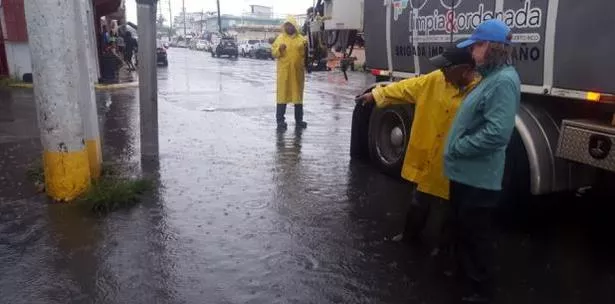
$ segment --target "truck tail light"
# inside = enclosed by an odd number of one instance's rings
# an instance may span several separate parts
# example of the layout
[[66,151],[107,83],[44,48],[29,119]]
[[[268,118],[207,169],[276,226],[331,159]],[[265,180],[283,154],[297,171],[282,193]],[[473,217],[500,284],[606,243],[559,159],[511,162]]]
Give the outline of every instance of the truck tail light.
[[589,101],[595,102],[599,102],[601,98],[601,94],[596,92],[586,92],[586,99]]
[[371,74],[375,76],[387,76],[389,75],[388,71],[375,69],[371,69]]
[[595,102],[604,102],[615,103],[615,95],[606,94],[602,94],[597,92],[586,92],[586,98],[588,101]]

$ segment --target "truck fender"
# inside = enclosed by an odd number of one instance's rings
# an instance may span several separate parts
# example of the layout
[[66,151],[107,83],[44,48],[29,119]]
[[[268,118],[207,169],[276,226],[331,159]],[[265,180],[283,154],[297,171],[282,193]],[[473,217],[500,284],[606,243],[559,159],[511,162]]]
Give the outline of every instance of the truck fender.
[[520,136],[526,151],[529,165],[530,193],[534,195],[541,195],[550,193],[576,189],[591,182],[591,174],[584,174],[586,170],[580,166],[571,163],[556,157],[555,153],[560,132],[560,127],[558,121],[545,109],[535,104],[522,102],[518,113],[515,120],[515,126]]

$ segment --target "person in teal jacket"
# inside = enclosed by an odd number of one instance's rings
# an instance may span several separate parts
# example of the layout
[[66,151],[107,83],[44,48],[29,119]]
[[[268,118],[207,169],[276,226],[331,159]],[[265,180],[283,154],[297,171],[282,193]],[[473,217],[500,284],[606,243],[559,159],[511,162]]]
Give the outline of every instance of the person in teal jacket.
[[482,76],[482,80],[464,100],[456,116],[448,136],[444,154],[444,168],[446,176],[450,179],[450,201],[454,210],[457,238],[457,252],[465,281],[465,295],[462,299],[467,302],[476,302],[489,303],[494,285],[492,281],[493,261],[493,231],[491,224],[493,212],[499,201],[506,156],[506,149],[514,129],[516,115],[520,101],[520,80],[515,68],[510,65],[510,44],[512,33],[505,23],[496,19],[482,22],[467,40],[457,45],[461,48],[469,47],[478,69]]

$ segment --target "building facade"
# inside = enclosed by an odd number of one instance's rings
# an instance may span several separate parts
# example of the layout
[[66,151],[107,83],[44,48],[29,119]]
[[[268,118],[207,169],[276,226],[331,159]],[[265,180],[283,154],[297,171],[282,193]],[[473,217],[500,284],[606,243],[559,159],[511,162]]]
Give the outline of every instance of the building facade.
[[[0,76],[11,77],[17,79],[22,79],[24,74],[32,73],[32,63],[28,40],[24,6],[24,1],[35,1],[33,0],[2,0],[0,3],[0,25],[1,29],[0,56]],[[92,21],[89,25],[91,34],[91,40],[94,45],[98,40],[98,20],[104,16],[112,15],[122,22],[125,16],[124,5],[124,0],[89,0],[91,3],[91,17]]]

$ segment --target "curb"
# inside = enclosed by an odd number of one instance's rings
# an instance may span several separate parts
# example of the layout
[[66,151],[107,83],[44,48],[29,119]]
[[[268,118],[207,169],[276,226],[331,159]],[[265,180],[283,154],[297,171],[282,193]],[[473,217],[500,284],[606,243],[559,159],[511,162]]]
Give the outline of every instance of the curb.
[[[128,88],[138,87],[139,83],[139,82],[134,81],[136,82],[131,82],[115,84],[95,84],[94,86],[96,90],[110,90]],[[31,89],[33,88],[33,84],[29,83],[12,83],[14,84],[9,84],[8,87],[15,88],[24,88]]]
[[131,88],[140,86],[138,81],[134,81],[134,82],[121,83],[115,84],[95,84],[95,89],[98,90],[110,90],[114,89]]

